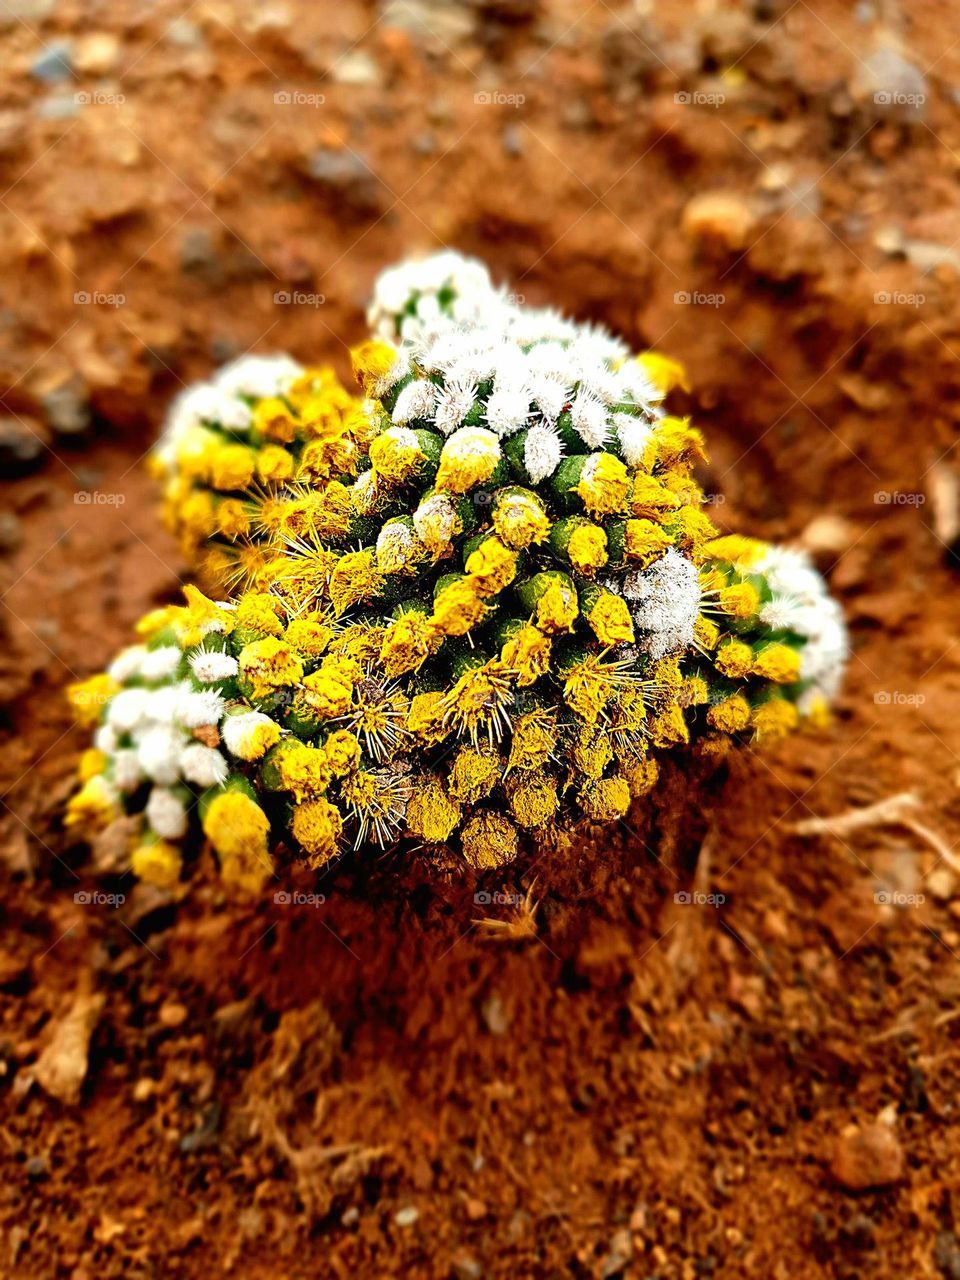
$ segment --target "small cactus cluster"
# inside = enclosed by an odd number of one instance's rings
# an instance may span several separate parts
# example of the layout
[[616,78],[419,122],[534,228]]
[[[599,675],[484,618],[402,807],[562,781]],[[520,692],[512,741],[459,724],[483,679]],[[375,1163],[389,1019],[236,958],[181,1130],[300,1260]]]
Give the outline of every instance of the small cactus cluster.
[[663,408],[684,371],[656,352],[635,355],[612,335],[547,311],[527,310],[493,287],[483,266],[448,255],[386,272],[368,315],[375,337],[353,351],[361,395],[350,397],[330,374],[279,360],[247,359],[181,399],[158,453],[168,518],[202,578],[227,588],[218,602],[189,587],[186,601],[143,619],[140,643],[124,651],[105,674],[72,690],[76,709],[99,727],[66,819],[80,828],[134,815],[132,869],[146,879],[173,886],[199,830],[216,853],[225,879],[253,888],[270,872],[278,849],[322,867],[351,847],[443,846],[477,869],[500,866],[562,829],[618,820],[656,785],[663,756],[685,751],[721,758],[737,740],[778,740],[805,719],[819,723],[837,689],[847,649],[842,615],[803,555],[715,529],[694,474],[705,446],[698,429]]
[[174,401],[163,435],[149,456],[150,468],[163,485],[163,519],[201,583],[217,587],[246,581],[257,566],[257,547],[267,531],[259,523],[268,497],[290,487],[305,490],[354,468],[358,447],[353,432],[367,430],[358,402],[341,384],[331,368],[304,368],[287,356],[273,357],[243,357],[220,370],[215,379],[191,387]]

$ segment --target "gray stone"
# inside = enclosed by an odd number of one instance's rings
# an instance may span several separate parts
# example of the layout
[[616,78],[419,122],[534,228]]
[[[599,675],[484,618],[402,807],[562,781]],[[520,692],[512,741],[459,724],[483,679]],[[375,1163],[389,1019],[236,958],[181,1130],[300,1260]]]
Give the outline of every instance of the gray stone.
[[922,71],[891,44],[881,44],[866,59],[859,61],[851,88],[852,97],[868,112],[880,118],[886,117],[908,121],[922,119],[925,113],[925,106],[929,93],[927,81]]
[[33,78],[46,83],[56,83],[73,78],[72,47],[69,41],[59,40],[45,46],[31,65],[31,74]]
[[318,185],[331,191],[358,209],[379,209],[383,202],[383,185],[364,157],[351,150],[321,147],[314,150],[307,158],[303,166],[303,172]]
[[181,269],[185,272],[208,272],[218,264],[218,257],[212,233],[208,227],[188,227],[182,233],[179,240],[179,255]]
[[2,416],[0,420],[0,464],[7,468],[21,472],[31,469],[40,463],[46,449],[41,427],[30,419],[13,416]]
[[70,381],[44,395],[42,403],[47,423],[56,434],[73,435],[82,433],[89,427],[91,419],[89,402],[82,384],[77,378]]
[[621,1275],[629,1264],[633,1256],[633,1247],[631,1235],[628,1230],[623,1230],[616,1233],[610,1242],[608,1254],[602,1264],[600,1274],[603,1280],[613,1280],[613,1277]]
[[39,118],[51,120],[62,120],[74,117],[78,114],[80,105],[75,94],[54,94],[37,104],[36,113]]

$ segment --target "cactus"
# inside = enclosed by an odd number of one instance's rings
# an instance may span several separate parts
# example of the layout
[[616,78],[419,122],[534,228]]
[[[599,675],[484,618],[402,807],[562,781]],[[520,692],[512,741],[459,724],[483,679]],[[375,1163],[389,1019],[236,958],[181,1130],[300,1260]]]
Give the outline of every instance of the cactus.
[[[542,312],[525,313],[491,289],[491,319],[448,287],[425,309],[421,289],[410,311],[393,282],[372,320],[401,330],[402,344],[373,339],[353,352],[363,399],[351,399],[329,376],[274,362],[264,379],[218,378],[212,413],[207,387],[181,401],[168,442],[168,508],[183,529],[182,505],[215,491],[216,455],[246,429],[252,452],[278,445],[292,460],[288,479],[222,499],[243,504],[256,538],[232,547],[222,522],[188,544],[209,571],[232,550],[239,591],[219,604],[188,587],[187,604],[144,619],[142,641],[72,696],[79,710],[93,707],[101,724],[67,817],[71,825],[99,824],[122,812],[137,814],[133,869],[168,885],[178,879],[191,823],[210,840],[228,880],[253,886],[269,871],[277,847],[322,867],[349,848],[408,844],[452,847],[475,869],[499,866],[562,829],[615,821],[656,785],[662,760],[669,752],[721,756],[738,740],[776,741],[806,718],[819,724],[840,680],[846,647],[842,618],[819,576],[800,554],[715,530],[693,473],[705,447],[697,429],[662,406],[683,370],[654,352],[635,356],[613,336]],[[320,438],[323,465],[303,462]],[[274,415],[285,425],[273,438],[262,432]]]
[[163,485],[163,520],[176,537],[182,554],[202,582],[214,588],[243,582],[260,564],[260,545],[270,528],[271,499],[282,491],[306,490],[332,476],[349,472],[359,451],[367,422],[357,401],[341,385],[330,368],[304,369],[289,357],[244,357],[223,368],[211,382],[201,383],[185,391],[174,402],[164,431],[150,455],[150,467]]

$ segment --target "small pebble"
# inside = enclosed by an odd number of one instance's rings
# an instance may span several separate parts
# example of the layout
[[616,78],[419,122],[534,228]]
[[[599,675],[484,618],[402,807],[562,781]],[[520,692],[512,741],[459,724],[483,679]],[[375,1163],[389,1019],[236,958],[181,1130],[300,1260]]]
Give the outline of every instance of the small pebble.
[[160,1023],[165,1027],[172,1028],[182,1025],[188,1016],[188,1010],[181,1004],[174,1001],[167,1001],[161,1007],[158,1014]]
[[179,17],[169,24],[165,33],[165,39],[175,45],[185,48],[193,48],[202,46],[204,42],[203,34],[197,25],[183,17]]
[[476,21],[472,6],[451,4],[444,0],[418,0],[417,4],[409,0],[382,0],[380,25],[386,29],[397,29],[407,32],[414,44],[448,52],[473,34]]
[[858,59],[854,80],[851,86],[852,96],[871,114],[880,118],[887,117],[904,120],[922,119],[929,94],[929,86],[922,70],[909,60],[892,44],[882,44],[865,59]]
[[905,1172],[905,1157],[897,1135],[892,1126],[878,1121],[863,1126],[849,1125],[839,1136],[830,1170],[839,1185],[851,1191],[892,1185],[903,1179]]
[[381,85],[383,79],[381,69],[374,59],[364,51],[357,50],[336,59],[330,70],[331,78],[341,84],[357,87]]
[[622,1273],[629,1264],[633,1255],[633,1244],[631,1235],[629,1231],[620,1231],[614,1235],[610,1242],[610,1251],[602,1264],[600,1274],[603,1280],[611,1280]]
[[44,432],[40,424],[32,419],[22,417],[6,416],[0,418],[0,465],[22,473],[38,465],[42,459],[45,451]]
[[850,546],[859,533],[853,523],[838,513],[826,512],[814,517],[803,530],[800,537],[801,545],[814,556],[823,555],[835,559]]
[[394,1216],[395,1224],[401,1227],[408,1227],[413,1225],[419,1218],[419,1212],[415,1206],[408,1206],[396,1212]]
[[1,511],[0,516],[0,554],[9,554],[17,550],[22,543],[23,537],[23,532],[21,523],[17,516],[11,511]]
[[431,131],[423,131],[412,138],[411,145],[413,150],[418,154],[425,156],[430,156],[435,154],[437,150],[437,142],[435,134]]
[[952,1231],[944,1230],[937,1235],[934,1253],[935,1262],[945,1280],[960,1280],[960,1243]]
[[354,151],[325,147],[319,147],[310,153],[303,165],[303,173],[320,185],[330,189],[357,207],[372,208],[381,206],[383,193],[382,184],[366,160]]
[[589,105],[583,98],[576,97],[564,100],[560,113],[560,120],[564,127],[571,130],[584,130],[590,128],[594,122],[593,113]]
[[218,258],[213,236],[208,227],[189,227],[184,230],[179,239],[179,257],[181,269],[185,272],[195,272],[208,270],[217,264]]
[[427,118],[434,125],[448,124],[452,117],[452,113],[450,105],[446,99],[440,98],[435,98],[428,103],[426,109]]
[[926,888],[933,897],[940,901],[950,901],[956,889],[957,878],[955,873],[949,867],[941,866],[935,868],[925,879]]
[[460,1253],[452,1261],[452,1271],[457,1280],[480,1280],[483,1275],[482,1265],[471,1254]]
[[875,1243],[876,1225],[866,1214],[854,1214],[840,1229],[840,1236],[850,1248],[860,1251],[865,1251],[873,1248]]
[[497,993],[493,993],[481,1006],[481,1015],[486,1028],[492,1035],[501,1036],[507,1032],[510,1024],[510,1018],[502,999]]
[[179,1141],[179,1149],[187,1155],[215,1146],[222,1112],[221,1103],[215,1098],[205,1106],[192,1131],[182,1136]]
[[80,383],[76,379],[71,381],[47,393],[42,402],[47,423],[55,433],[65,435],[74,435],[81,434],[89,427],[91,419],[89,403]]
[[756,218],[747,201],[737,194],[717,191],[702,193],[692,198],[685,207],[682,217],[682,229],[690,239],[718,241],[731,251],[745,248],[756,225]]
[[519,158],[523,151],[523,143],[522,134],[519,127],[514,124],[506,124],[502,130],[501,139],[504,153],[512,158]]
[[105,75],[114,70],[119,54],[119,41],[115,35],[105,32],[92,32],[79,38],[74,49],[73,62],[78,71],[87,75]]
[[31,74],[33,78],[42,82],[52,84],[73,78],[72,49],[70,42],[61,40],[53,42],[43,48],[31,65]]
[[39,118],[49,120],[62,120],[72,118],[78,115],[80,107],[80,103],[74,93],[53,95],[36,104],[36,113]]

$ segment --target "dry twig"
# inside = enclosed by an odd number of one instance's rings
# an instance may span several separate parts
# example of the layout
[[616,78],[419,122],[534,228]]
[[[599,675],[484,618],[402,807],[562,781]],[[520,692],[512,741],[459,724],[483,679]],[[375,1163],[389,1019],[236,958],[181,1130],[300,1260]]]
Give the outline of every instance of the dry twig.
[[793,834],[803,837],[826,835],[842,840],[858,831],[875,827],[898,826],[910,831],[923,841],[955,872],[960,873],[960,859],[942,837],[916,816],[916,810],[922,808],[922,801],[916,793],[907,790],[873,804],[828,817],[817,817],[794,824],[790,829]]

